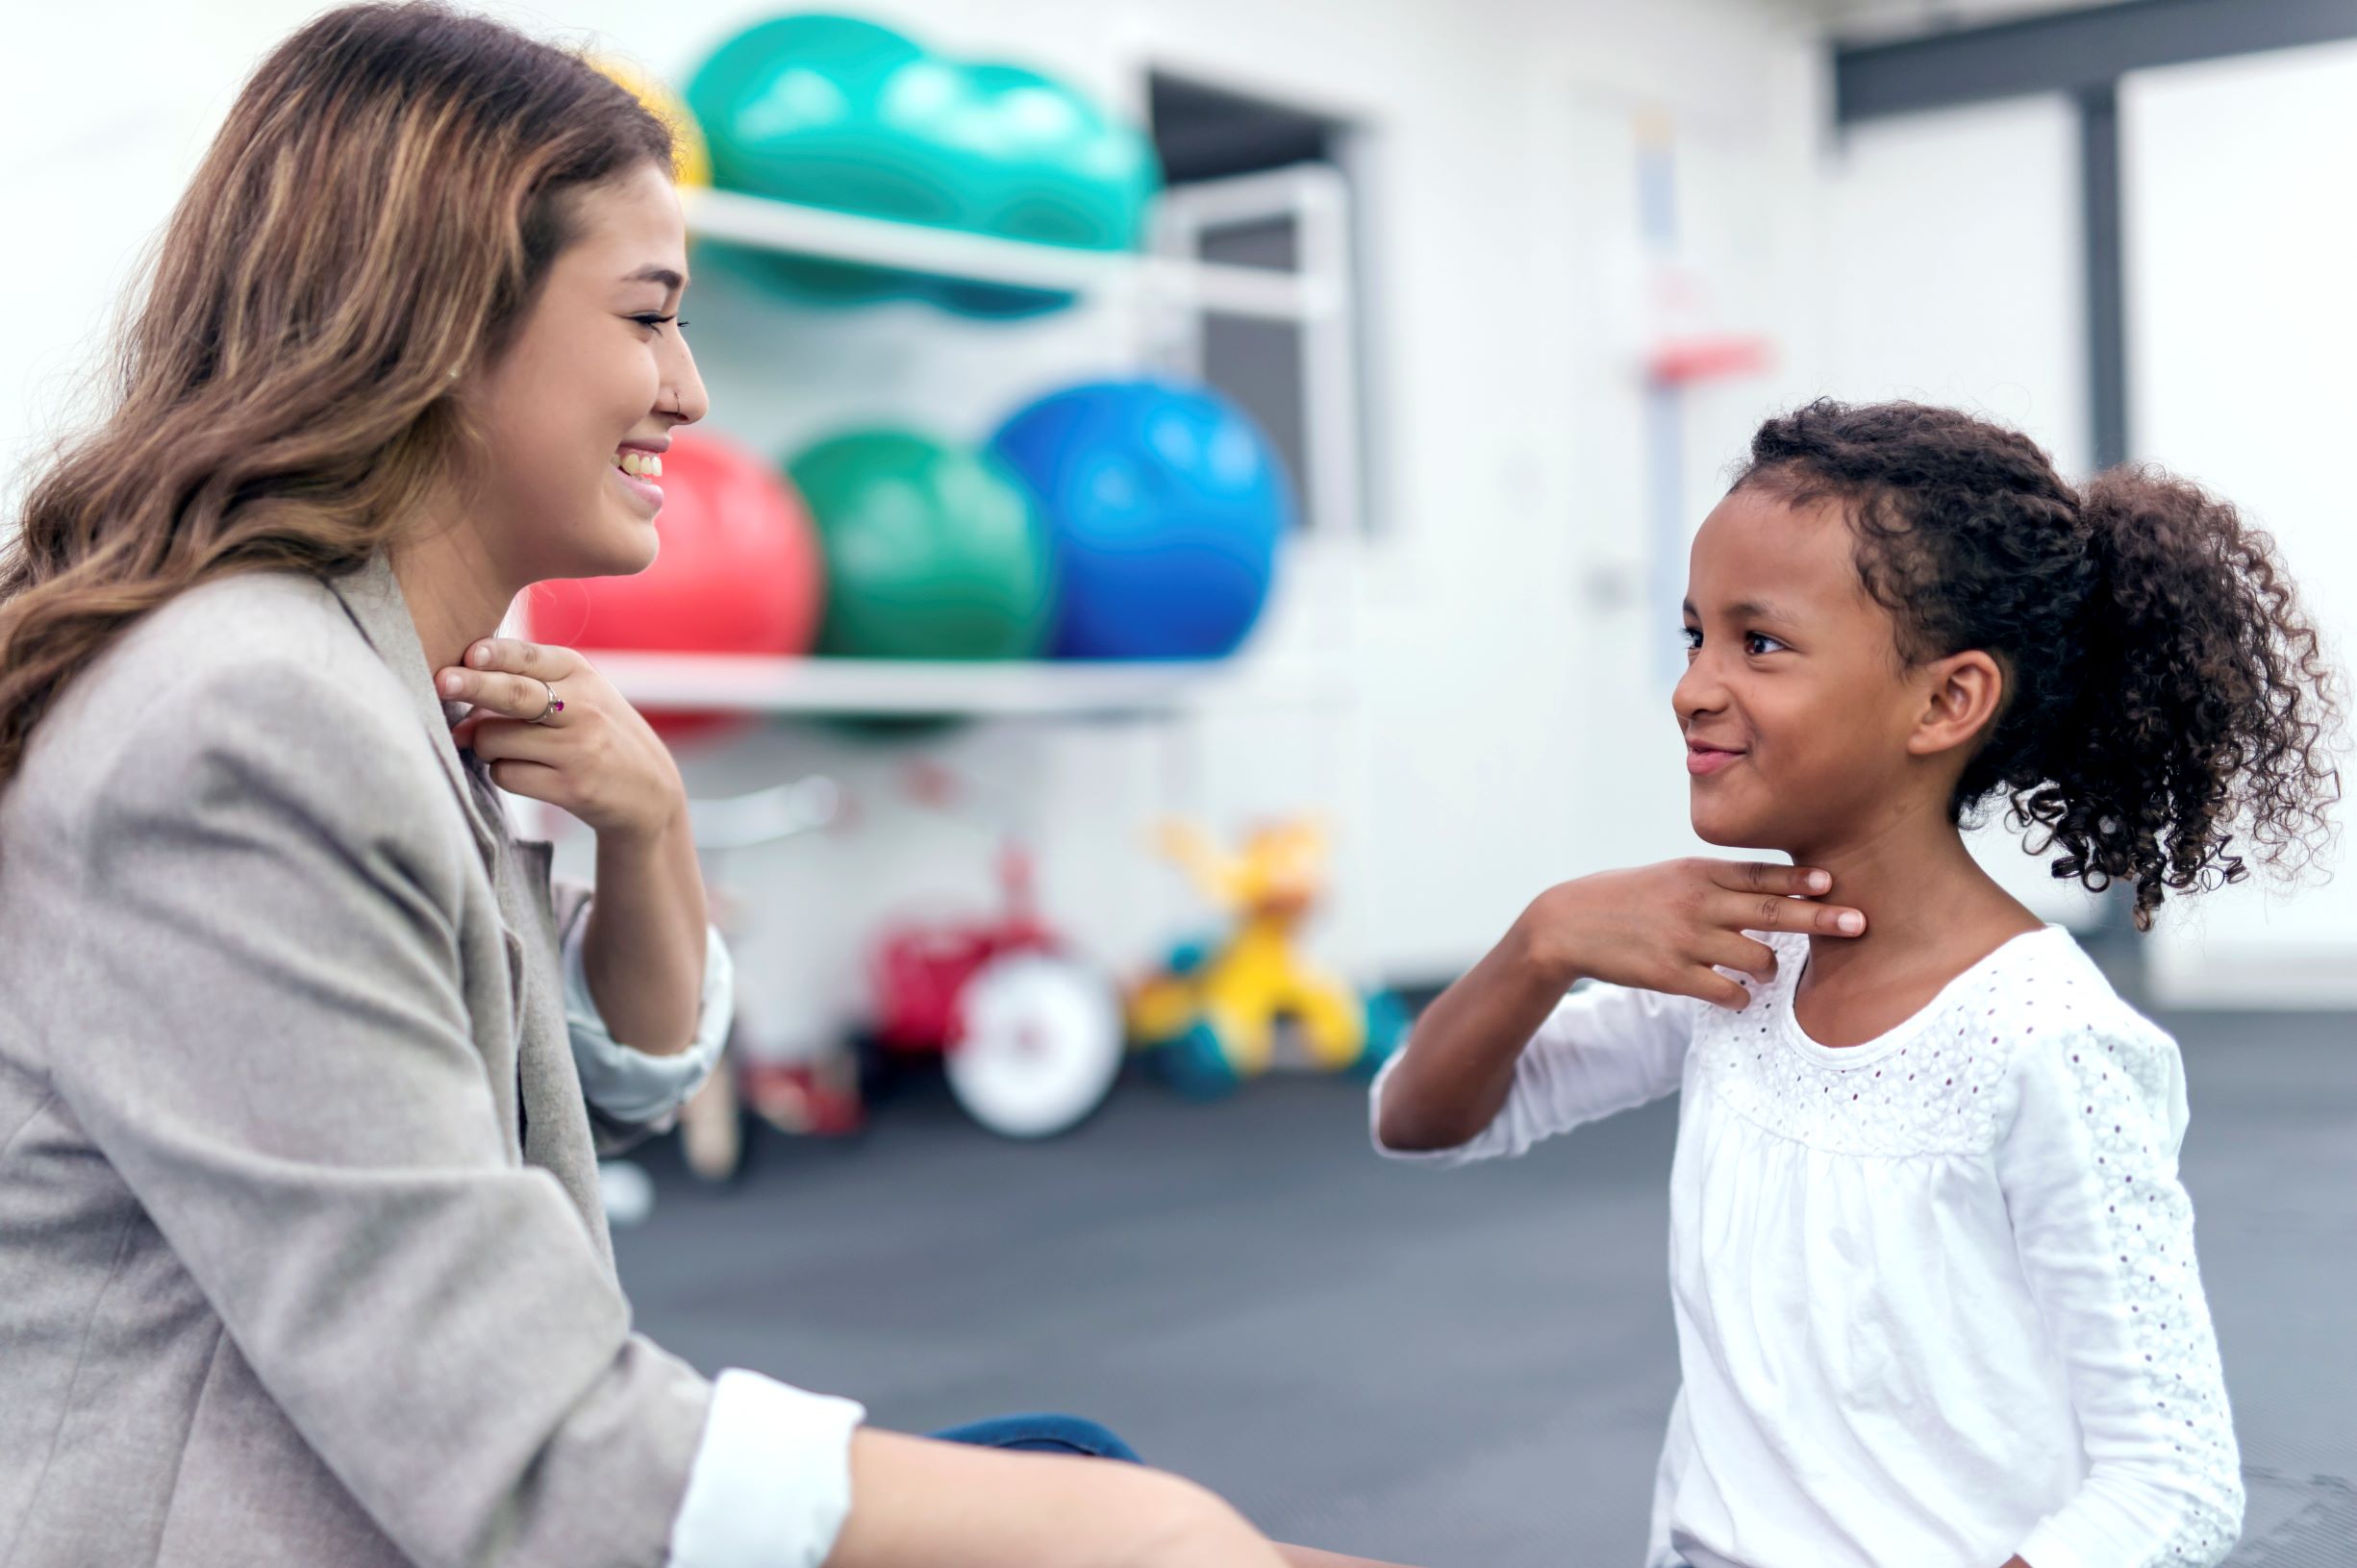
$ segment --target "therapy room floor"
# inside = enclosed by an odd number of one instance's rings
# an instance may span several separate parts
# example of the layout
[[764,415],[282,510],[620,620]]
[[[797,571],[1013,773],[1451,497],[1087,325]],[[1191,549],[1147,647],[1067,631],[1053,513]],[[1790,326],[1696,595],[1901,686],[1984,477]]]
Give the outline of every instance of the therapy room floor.
[[[1064,1409],[1110,1424],[1155,1462],[1208,1482],[1279,1537],[1442,1568],[1640,1568],[1652,1467],[1677,1375],[1664,1264],[1673,1100],[1582,1131],[1518,1160],[1444,1173],[1382,1163],[1367,1148],[1363,1088],[1355,1083],[1281,1077],[1215,1106],[1184,1103],[1152,1082],[1125,1083],[1103,1115],[1069,1138],[1037,1147],[1002,1143],[964,1122],[936,1083],[893,1098],[863,1139],[829,1145],[763,1134],[739,1183],[712,1188],[686,1176],[667,1138],[639,1153],[660,1188],[654,1218],[616,1236],[622,1274],[645,1332],[708,1371],[740,1364],[865,1401],[878,1423],[916,1431],[1016,1409]],[[2250,1510],[2235,1568],[2357,1568],[2357,1020],[2347,1014],[2165,1016],[2186,1049],[2194,1117],[2183,1160],[2249,1482]]]

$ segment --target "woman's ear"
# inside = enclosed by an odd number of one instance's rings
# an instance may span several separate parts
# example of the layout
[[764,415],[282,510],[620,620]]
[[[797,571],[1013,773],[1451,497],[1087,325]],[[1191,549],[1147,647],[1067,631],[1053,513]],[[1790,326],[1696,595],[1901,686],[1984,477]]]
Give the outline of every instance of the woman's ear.
[[2004,701],[2004,669],[1993,657],[1982,650],[1969,650],[1926,663],[1918,671],[1925,702],[1907,745],[1911,756],[1933,756],[1978,740],[1993,722]]

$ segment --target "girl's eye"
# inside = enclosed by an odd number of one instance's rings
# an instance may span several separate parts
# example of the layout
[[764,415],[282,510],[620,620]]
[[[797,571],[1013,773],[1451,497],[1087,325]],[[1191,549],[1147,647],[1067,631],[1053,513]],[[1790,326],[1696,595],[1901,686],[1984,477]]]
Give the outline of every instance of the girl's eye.
[[1786,651],[1786,646],[1774,637],[1754,632],[1745,634],[1744,640],[1746,652],[1756,657],[1774,651]]
[[1685,650],[1690,657],[1698,652],[1702,644],[1702,634],[1698,629],[1691,627],[1683,627],[1680,633]]
[[684,328],[690,324],[671,315],[650,312],[632,315],[629,319],[649,330],[658,330],[665,324],[676,320],[679,327]]

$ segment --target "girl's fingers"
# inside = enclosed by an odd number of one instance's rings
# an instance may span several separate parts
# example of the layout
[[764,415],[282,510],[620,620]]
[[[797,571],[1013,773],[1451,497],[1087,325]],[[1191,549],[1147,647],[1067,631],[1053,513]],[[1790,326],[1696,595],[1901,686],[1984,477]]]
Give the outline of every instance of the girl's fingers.
[[1711,908],[1714,923],[1735,930],[1786,931],[1830,935],[1854,936],[1865,933],[1865,916],[1856,908],[1770,893],[1755,894],[1722,894]]
[[1748,1004],[1751,994],[1742,984],[1709,968],[1697,966],[1681,975],[1684,983],[1664,987],[1677,994],[1685,994],[1729,1010],[1743,1010]]
[[1712,883],[1737,896],[1718,900],[1718,911],[1720,922],[1738,929],[1806,932],[1812,934],[1854,936],[1863,934],[1866,927],[1864,912],[1851,908],[1816,902],[1832,889],[1832,876],[1821,868],[1763,862],[1707,861]]
[[1777,958],[1773,948],[1753,938],[1731,933],[1718,933],[1705,938],[1698,958],[1705,963],[1748,974],[1764,983],[1773,979],[1777,969]]
[[1814,934],[1855,936],[1865,934],[1866,917],[1863,911],[1848,907],[1801,904],[1804,923],[1792,929],[1805,930]]
[[1717,885],[1740,893],[1784,897],[1817,897],[1831,890],[1832,881],[1830,874],[1818,868],[1765,862],[1705,860],[1711,879]]

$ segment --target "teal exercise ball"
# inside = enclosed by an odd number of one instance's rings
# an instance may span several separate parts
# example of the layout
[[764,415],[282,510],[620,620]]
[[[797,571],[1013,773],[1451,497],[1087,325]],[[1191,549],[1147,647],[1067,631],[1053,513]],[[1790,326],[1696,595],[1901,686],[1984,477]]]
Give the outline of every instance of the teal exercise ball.
[[728,39],[693,73],[687,89],[688,102],[711,145],[715,186],[776,199],[921,223],[949,224],[958,212],[949,162],[934,148],[891,132],[886,100],[900,70],[926,60],[918,45],[888,28],[843,16],[801,13],[766,20]]
[[[693,74],[686,100],[710,139],[715,184],[721,188],[839,211],[1043,244],[1107,251],[1136,248],[1142,238],[1148,202],[1162,183],[1159,165],[1147,136],[1066,85],[1019,65],[951,61],[885,26],[842,15],[813,13],[774,17],[727,39]],[[1068,296],[838,261],[775,256],[707,241],[707,251],[805,301],[846,304],[914,296],[975,316],[1020,315],[1063,303]]]

